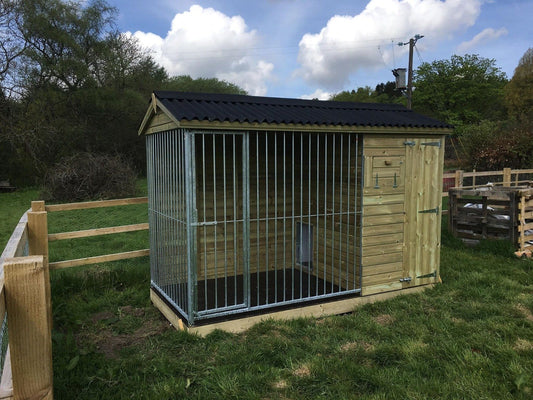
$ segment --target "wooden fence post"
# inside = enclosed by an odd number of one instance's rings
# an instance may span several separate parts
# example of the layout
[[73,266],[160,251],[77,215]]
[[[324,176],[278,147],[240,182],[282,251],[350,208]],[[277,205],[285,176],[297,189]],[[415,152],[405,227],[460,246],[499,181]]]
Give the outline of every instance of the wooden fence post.
[[51,339],[49,302],[47,298],[46,280],[44,265],[44,259],[42,255],[7,259],[4,265],[6,302],[8,319],[8,328],[14,395],[14,399],[53,399],[52,343]]
[[[51,291],[50,284],[49,261],[48,234],[47,215],[44,201],[31,201],[31,211],[27,212],[28,220],[28,233],[29,255],[43,255],[43,264],[45,279],[47,306],[51,311]],[[52,321],[50,316],[49,325],[52,330]]]
[[504,168],[503,171],[503,186],[506,187],[510,187],[511,185],[511,168]]
[[464,171],[462,170],[456,170],[455,173],[455,187],[462,187],[463,185],[463,175]]

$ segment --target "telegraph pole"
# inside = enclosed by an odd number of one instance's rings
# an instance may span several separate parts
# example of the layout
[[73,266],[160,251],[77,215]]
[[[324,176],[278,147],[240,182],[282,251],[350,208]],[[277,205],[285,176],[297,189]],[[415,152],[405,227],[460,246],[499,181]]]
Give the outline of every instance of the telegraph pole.
[[397,44],[400,46],[409,45],[409,58],[408,71],[407,94],[407,108],[410,109],[412,108],[412,90],[413,68],[413,53],[414,47],[416,43],[419,39],[423,38],[425,36],[417,34],[407,42],[401,42]]

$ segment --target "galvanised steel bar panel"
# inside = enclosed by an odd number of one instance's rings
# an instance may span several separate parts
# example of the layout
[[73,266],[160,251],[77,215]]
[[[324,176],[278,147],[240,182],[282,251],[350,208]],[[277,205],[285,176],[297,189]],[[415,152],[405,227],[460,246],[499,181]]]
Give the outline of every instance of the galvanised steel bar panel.
[[244,306],[249,306],[251,294],[250,291],[250,201],[250,173],[248,164],[249,160],[249,133],[247,132],[243,135],[242,146],[242,179],[243,185],[242,192],[243,243],[242,241],[243,251],[243,294]]
[[197,228],[196,191],[196,169],[195,146],[194,134],[186,130],[184,133],[184,148],[185,170],[185,187],[187,232],[187,254],[188,276],[188,310],[189,322],[193,323],[197,313],[197,242]]
[[187,260],[183,255],[186,251],[186,225],[184,212],[186,202],[183,189],[183,148],[182,143],[183,135],[181,130],[174,130],[147,136],[147,165],[149,204],[150,238],[151,253],[150,258],[152,287],[184,316],[188,319],[187,306]]

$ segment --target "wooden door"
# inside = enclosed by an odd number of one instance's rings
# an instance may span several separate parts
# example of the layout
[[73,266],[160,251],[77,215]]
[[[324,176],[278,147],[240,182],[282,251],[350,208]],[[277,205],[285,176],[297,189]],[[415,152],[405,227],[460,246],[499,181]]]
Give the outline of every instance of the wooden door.
[[440,137],[423,137],[406,140],[405,203],[404,248],[402,284],[404,288],[436,282],[439,278],[441,231],[442,172],[444,148],[444,139]]

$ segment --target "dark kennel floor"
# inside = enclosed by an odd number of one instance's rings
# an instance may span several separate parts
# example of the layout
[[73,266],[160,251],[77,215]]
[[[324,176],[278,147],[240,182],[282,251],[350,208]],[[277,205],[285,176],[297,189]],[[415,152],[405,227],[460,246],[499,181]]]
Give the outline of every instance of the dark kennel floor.
[[[255,273],[250,274],[250,307],[254,307],[272,304],[281,304],[295,300],[307,299],[322,295],[342,291],[340,287],[304,271],[287,269],[267,272]],[[200,311],[231,306],[244,303],[244,294],[243,275],[238,275],[198,282],[198,310]]]

